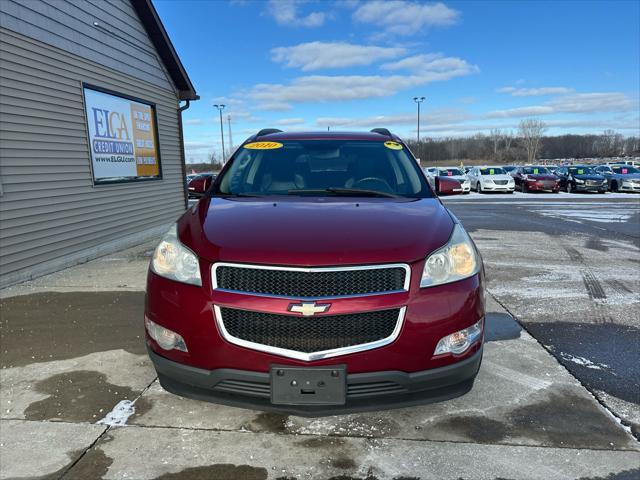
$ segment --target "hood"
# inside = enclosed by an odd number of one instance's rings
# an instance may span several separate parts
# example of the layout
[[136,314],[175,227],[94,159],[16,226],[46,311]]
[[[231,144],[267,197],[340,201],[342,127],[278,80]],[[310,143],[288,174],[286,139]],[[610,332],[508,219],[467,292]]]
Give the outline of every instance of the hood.
[[625,180],[636,179],[640,179],[640,174],[638,173],[633,173],[625,174],[619,173],[615,173],[611,176]]
[[494,175],[481,175],[479,178],[483,180],[513,180],[513,177],[507,174],[496,174]]
[[577,174],[571,174],[572,177],[575,178],[582,180],[595,180],[604,181],[605,177],[601,175],[597,174],[581,174],[583,175]]
[[465,175],[452,175],[450,176],[446,175],[442,175],[441,178],[448,178],[457,180],[463,183],[469,180],[467,176]]
[[552,174],[526,174],[527,178],[531,179],[540,180],[552,180],[554,181],[558,179],[558,177]]
[[269,199],[241,198],[205,198],[186,212],[178,223],[178,234],[181,241],[199,256],[210,261],[222,261],[280,265],[311,266],[412,262],[422,259],[448,241],[454,224],[450,215],[438,199],[366,199],[350,200],[330,198],[273,197]]

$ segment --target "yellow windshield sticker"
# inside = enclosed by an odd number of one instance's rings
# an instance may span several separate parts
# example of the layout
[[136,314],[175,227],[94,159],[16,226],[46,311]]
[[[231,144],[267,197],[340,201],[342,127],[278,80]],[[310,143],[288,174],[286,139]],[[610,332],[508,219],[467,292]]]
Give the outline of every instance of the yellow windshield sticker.
[[495,174],[495,170],[494,169],[490,169],[489,172],[490,175],[494,175]]
[[538,174],[539,173],[539,169],[538,168],[534,168],[533,171],[534,174]]
[[402,150],[402,145],[396,142],[392,141],[387,141],[383,144],[388,148],[394,150]]
[[584,174],[584,170],[582,169],[578,169],[578,174]]
[[261,150],[278,149],[283,147],[283,144],[278,142],[271,142],[265,141],[263,142],[255,142],[244,145],[245,150],[246,149]]

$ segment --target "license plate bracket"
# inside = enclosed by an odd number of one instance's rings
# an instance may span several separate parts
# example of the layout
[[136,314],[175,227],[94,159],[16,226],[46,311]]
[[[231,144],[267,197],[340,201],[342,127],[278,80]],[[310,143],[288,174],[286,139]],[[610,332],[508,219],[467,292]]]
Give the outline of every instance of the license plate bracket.
[[294,367],[278,365],[272,365],[270,369],[271,389],[271,403],[279,405],[344,405],[346,401],[346,365],[335,365],[328,367]]

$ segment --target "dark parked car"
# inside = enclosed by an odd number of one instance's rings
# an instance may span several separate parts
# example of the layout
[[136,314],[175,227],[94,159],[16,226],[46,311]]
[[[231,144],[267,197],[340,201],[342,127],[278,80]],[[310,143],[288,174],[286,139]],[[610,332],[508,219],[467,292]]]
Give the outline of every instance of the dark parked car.
[[545,166],[525,166],[523,167],[518,167],[512,174],[515,182],[516,188],[518,188],[524,193],[531,191],[549,191],[554,193],[558,193],[560,189],[560,179],[549,171]]
[[187,186],[188,190],[188,198],[200,198],[209,188],[215,179],[217,175],[213,173],[203,173],[196,176],[190,180]]
[[560,178],[560,187],[569,193],[576,191],[585,191],[596,192],[604,194],[607,190],[607,181],[605,177],[595,171],[591,166],[581,165],[569,166],[560,167],[554,174]]
[[269,129],[250,138],[235,152],[203,199],[179,219],[156,248],[148,274],[145,317],[147,347],[163,388],[180,395],[227,404],[310,416],[374,409],[454,398],[470,390],[479,368],[483,350],[485,309],[483,262],[470,236],[452,213],[437,199],[406,144],[384,128],[365,133],[329,132],[285,133]]
[[595,167],[596,171],[604,176],[607,180],[610,192],[640,192],[640,170],[637,168],[630,165],[622,164],[612,164]]

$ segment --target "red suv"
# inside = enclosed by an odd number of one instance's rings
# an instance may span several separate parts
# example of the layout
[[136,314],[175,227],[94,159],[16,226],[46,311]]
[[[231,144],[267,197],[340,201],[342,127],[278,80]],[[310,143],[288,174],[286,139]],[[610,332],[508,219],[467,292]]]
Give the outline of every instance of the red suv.
[[161,241],[154,254],[148,275],[145,317],[148,350],[164,389],[177,394],[225,404],[311,416],[412,405],[453,398],[470,391],[482,359],[485,311],[482,258],[465,230],[434,194],[413,155],[401,140],[384,128],[365,133],[285,133],[268,128],[247,140],[234,154],[202,199],[182,216]]

